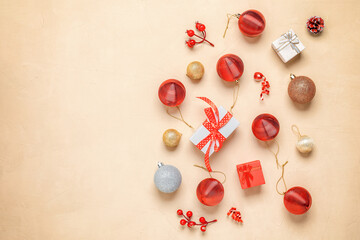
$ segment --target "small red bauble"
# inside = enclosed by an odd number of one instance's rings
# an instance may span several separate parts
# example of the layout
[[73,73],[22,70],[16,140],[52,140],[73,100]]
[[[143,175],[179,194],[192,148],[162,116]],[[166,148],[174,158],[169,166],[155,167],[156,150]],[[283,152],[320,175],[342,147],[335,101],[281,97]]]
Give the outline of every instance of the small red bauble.
[[284,198],[284,204],[287,210],[291,213],[296,215],[300,215],[306,213],[310,208],[312,203],[312,199],[310,194],[305,188],[299,187],[297,186],[290,189],[285,193]]
[[184,85],[179,81],[175,79],[168,79],[161,84],[158,91],[158,95],[160,100],[163,104],[167,106],[174,107],[180,105],[183,101],[185,97],[186,93],[186,91]]
[[261,12],[260,12],[256,10],[248,10],[244,12],[239,16],[238,24],[240,31],[246,36],[251,37],[255,37],[259,35],[264,31],[266,23],[265,19]]
[[268,141],[274,139],[277,135],[279,131],[280,126],[278,121],[273,115],[269,114],[259,114],[254,120],[252,124],[252,131],[256,138],[263,141]]
[[197,196],[200,202],[207,206],[214,206],[220,203],[222,200],[224,196],[224,188],[222,184],[217,180],[213,178],[206,178],[200,182],[197,188]]
[[243,62],[240,57],[237,56],[233,54],[226,54],[219,59],[216,66],[217,72],[220,77],[221,78],[226,81],[230,81],[232,82],[238,80],[242,75],[244,71],[244,66]]

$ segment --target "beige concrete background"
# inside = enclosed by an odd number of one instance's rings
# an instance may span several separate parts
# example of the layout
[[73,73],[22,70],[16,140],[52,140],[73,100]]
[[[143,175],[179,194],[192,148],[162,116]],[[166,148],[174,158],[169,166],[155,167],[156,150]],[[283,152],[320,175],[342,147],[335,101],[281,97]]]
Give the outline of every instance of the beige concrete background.
[[[360,228],[359,135],[359,83],[360,3],[354,0],[204,1],[173,1],[149,0],[123,1],[67,0],[57,1],[35,0],[2,0],[0,7],[0,240],[10,240],[199,239],[359,239]],[[241,125],[223,147],[211,160],[213,169],[227,173],[224,201],[216,207],[205,207],[198,202],[195,192],[197,184],[207,176],[206,172],[191,165],[203,163],[203,154],[188,141],[193,131],[167,115],[157,96],[158,85],[167,78],[176,78],[183,82],[187,90],[187,96],[181,107],[187,120],[197,127],[204,120],[203,103],[195,96],[207,96],[217,104],[229,108],[232,100],[232,86],[226,84],[217,76],[215,66],[218,58],[227,52],[239,55],[244,61],[245,71],[240,84],[239,100],[233,112]],[[269,151],[255,139],[251,131],[251,122],[259,113],[272,113],[280,120],[281,129],[277,139],[281,146],[279,158],[283,162],[287,160],[286,179],[289,187],[299,185],[309,190],[313,198],[313,206],[305,216],[293,216],[284,209],[282,197],[275,192],[275,184],[280,174]],[[235,20],[231,21],[226,39],[222,38],[227,13],[241,12],[251,8],[258,9],[266,16],[267,26],[262,36],[255,39],[244,38],[240,33]],[[290,73],[312,77],[317,86],[316,96],[310,106],[303,108],[294,105],[286,94]],[[283,63],[271,48],[271,42],[292,27],[307,47],[299,58],[287,64]],[[182,173],[183,181],[179,190],[173,195],[160,194],[152,183],[157,160],[177,166]],[[235,164],[261,159],[266,182],[262,187],[242,191],[235,169]],[[193,28],[196,19],[206,24],[209,39],[215,44],[215,49],[205,44],[190,50],[184,45],[186,29]],[[210,220],[216,218],[220,221],[210,226],[204,235],[197,229],[180,228],[177,208],[194,211],[195,218],[203,216]],[[296,138],[290,130],[291,124],[297,124],[302,132],[316,140],[316,150],[308,157],[302,157],[295,149]],[[162,142],[162,132],[168,128],[175,128],[184,134],[179,147],[173,151],[166,149]],[[206,73],[200,83],[193,83],[185,75],[186,65],[193,60],[199,60],[205,65]],[[307,18],[314,15],[323,16],[326,28],[318,38],[308,34],[305,25]],[[260,84],[253,81],[254,71],[264,72],[271,85],[271,95],[259,103]],[[240,225],[227,218],[226,213],[232,206],[242,211],[244,224]]]

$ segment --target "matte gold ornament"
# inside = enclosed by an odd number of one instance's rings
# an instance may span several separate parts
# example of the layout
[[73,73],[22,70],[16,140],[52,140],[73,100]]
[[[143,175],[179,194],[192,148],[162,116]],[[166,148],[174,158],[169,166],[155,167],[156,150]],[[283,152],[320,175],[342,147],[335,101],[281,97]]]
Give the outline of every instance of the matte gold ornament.
[[172,148],[178,146],[179,143],[181,138],[182,134],[177,131],[178,130],[173,129],[169,129],[165,131],[163,135],[163,141],[165,145]]
[[296,125],[292,125],[292,130],[294,133],[298,138],[298,142],[296,143],[296,147],[298,151],[305,154],[309,153],[313,150],[314,146],[314,140],[308,136],[306,135],[301,135],[301,134],[297,126]]
[[293,101],[297,103],[304,104],[309,103],[314,97],[316,92],[316,88],[315,84],[309,77],[303,76],[295,76],[294,74],[290,74],[291,81],[290,82],[288,86],[288,92],[289,96],[292,100]]
[[200,62],[196,61],[192,62],[187,66],[187,73],[186,75],[192,80],[199,80],[203,77],[204,73],[204,67]]

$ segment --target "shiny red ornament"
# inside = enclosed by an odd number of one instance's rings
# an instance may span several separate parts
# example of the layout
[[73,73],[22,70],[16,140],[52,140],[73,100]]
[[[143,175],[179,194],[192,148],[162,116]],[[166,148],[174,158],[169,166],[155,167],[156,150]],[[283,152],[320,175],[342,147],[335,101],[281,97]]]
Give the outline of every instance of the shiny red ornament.
[[262,13],[256,10],[248,10],[239,15],[238,25],[240,30],[245,36],[251,37],[255,37],[259,35],[264,31],[266,23],[265,19]]
[[310,208],[312,204],[312,198],[310,194],[305,188],[299,187],[298,186],[290,189],[285,193],[284,198],[284,204],[287,210],[291,213],[296,215],[300,215],[306,213]]
[[239,56],[232,54],[226,54],[219,59],[216,66],[217,72],[221,79],[232,82],[238,80],[242,75],[244,71],[244,66],[243,62]]
[[214,206],[220,203],[222,200],[224,196],[224,188],[222,184],[217,180],[213,178],[206,178],[200,182],[197,188],[197,196],[200,202],[205,205],[208,206]]
[[277,135],[279,131],[280,128],[278,120],[272,115],[270,114],[259,114],[253,121],[252,126],[252,130],[255,137],[262,141],[268,141],[274,139]]
[[168,79],[161,84],[158,91],[158,95],[160,100],[163,104],[167,106],[174,107],[180,105],[183,101],[185,97],[186,93],[186,91],[184,85],[179,81],[175,79]]

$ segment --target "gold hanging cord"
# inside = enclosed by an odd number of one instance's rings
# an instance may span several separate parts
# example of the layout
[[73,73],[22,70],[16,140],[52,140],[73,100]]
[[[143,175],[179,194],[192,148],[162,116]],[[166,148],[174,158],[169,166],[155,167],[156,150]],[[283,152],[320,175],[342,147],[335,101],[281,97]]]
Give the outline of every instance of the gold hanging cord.
[[[284,177],[284,169],[285,165],[289,162],[287,160],[285,163],[281,165],[282,170],[282,174],[278,181],[277,180],[276,187],[276,191],[279,193],[277,194],[283,195],[287,192],[287,188],[286,183]],[[282,180],[285,188],[285,191],[284,192],[280,192],[278,189],[278,185],[281,180]]]
[[298,138],[299,140],[302,136],[299,129],[297,125],[292,125],[292,127],[291,127],[293,132]]
[[239,89],[239,80],[236,80],[235,83],[236,84],[233,92],[233,103],[231,107],[230,106],[230,111],[229,111],[232,115],[233,113],[232,111],[235,106],[238,99]]
[[167,114],[174,118],[183,122],[189,127],[193,129],[194,129],[191,125],[186,122],[183,117],[180,109],[179,106],[176,106],[177,109],[179,113],[181,118],[178,117],[173,115],[170,113],[168,107],[166,110]]
[[229,25],[230,19],[233,17],[239,18],[240,14],[227,14],[227,23],[225,31],[224,32],[223,37],[224,39]]
[[276,142],[277,147],[277,151],[275,152],[272,151],[268,143],[269,142],[265,142],[269,150],[274,156],[276,160],[276,164],[278,169],[280,166],[278,158],[279,150],[279,146],[278,142],[274,139],[275,144]]
[[[210,174],[212,173],[208,171],[205,167],[197,165],[194,165],[194,166],[202,169],[208,172],[211,178],[212,178],[214,177]],[[224,181],[222,183],[223,185],[226,181],[226,177],[225,173],[224,173],[220,171],[211,171],[214,173],[221,173],[224,177]]]

